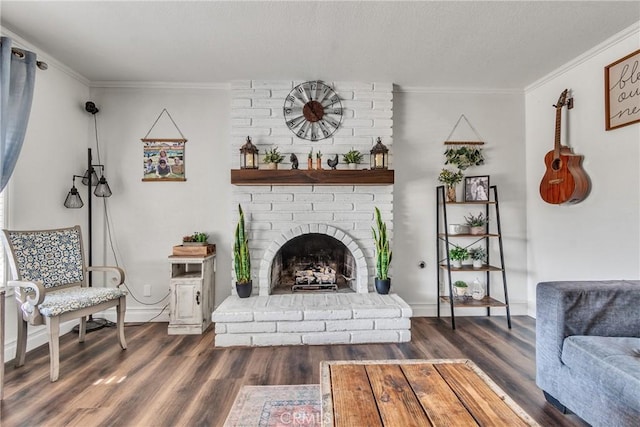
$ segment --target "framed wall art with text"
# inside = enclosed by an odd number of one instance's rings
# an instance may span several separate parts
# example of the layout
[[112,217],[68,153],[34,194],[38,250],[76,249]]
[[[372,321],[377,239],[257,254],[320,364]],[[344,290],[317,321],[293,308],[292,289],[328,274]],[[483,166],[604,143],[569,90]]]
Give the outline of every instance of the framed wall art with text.
[[640,122],[640,49],[606,66],[604,70],[605,86],[605,127],[607,131],[631,124]]

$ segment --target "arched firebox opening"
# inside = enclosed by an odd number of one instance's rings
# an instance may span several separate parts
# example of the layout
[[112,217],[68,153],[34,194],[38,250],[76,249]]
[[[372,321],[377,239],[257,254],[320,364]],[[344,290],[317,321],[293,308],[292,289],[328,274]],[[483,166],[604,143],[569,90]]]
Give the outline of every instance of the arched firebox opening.
[[308,233],[291,239],[281,246],[272,261],[270,275],[272,287],[272,294],[278,294],[302,291],[330,291],[353,292],[351,282],[356,279],[357,272],[355,259],[348,248],[339,240],[326,234]]
[[[299,264],[306,268],[305,263],[310,264],[320,261],[336,271],[336,278],[339,290],[343,289],[348,293],[348,288],[357,293],[369,293],[369,273],[364,252],[356,241],[347,233],[335,227],[325,224],[303,224],[282,232],[281,236],[276,238],[266,250],[261,261],[258,273],[259,285],[259,296],[265,296],[270,295],[275,287],[283,280],[288,281],[289,285],[288,293],[292,292],[291,285],[295,283],[295,269],[291,264]],[[281,250],[288,242],[293,240],[297,241],[291,247],[285,249],[285,256],[295,260],[283,260]],[[281,278],[282,270],[286,271],[285,276],[293,274],[286,279]],[[331,270],[325,268],[319,273],[331,274]],[[331,267],[334,261],[326,261],[332,257],[336,257],[335,266]],[[279,289],[278,293],[285,293]],[[301,236],[305,239],[298,240]]]

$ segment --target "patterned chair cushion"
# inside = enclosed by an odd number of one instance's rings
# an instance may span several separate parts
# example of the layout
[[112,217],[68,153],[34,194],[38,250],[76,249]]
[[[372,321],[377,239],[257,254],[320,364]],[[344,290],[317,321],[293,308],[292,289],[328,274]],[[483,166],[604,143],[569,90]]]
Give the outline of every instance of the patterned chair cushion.
[[72,283],[80,283],[84,281],[82,250],[80,231],[79,227],[64,229],[28,232],[16,231],[7,231],[7,238],[12,247],[19,276],[19,280],[38,281],[42,282],[45,289]]
[[50,317],[57,316],[67,312],[73,311],[87,307],[90,307],[104,302],[114,300],[126,295],[126,292],[120,289],[110,288],[82,287],[72,287],[47,293],[42,304],[38,306],[40,312],[43,316]]

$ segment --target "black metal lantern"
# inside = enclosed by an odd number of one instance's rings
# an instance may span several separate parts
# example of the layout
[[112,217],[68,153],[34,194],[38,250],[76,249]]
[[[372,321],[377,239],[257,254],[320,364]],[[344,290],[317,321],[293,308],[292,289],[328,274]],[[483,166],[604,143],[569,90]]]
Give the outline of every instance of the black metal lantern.
[[371,169],[388,169],[388,148],[381,142],[381,138],[378,136],[376,145],[371,149],[370,154],[370,165]]
[[252,144],[250,136],[247,136],[246,142],[240,149],[240,169],[258,169],[258,148]]

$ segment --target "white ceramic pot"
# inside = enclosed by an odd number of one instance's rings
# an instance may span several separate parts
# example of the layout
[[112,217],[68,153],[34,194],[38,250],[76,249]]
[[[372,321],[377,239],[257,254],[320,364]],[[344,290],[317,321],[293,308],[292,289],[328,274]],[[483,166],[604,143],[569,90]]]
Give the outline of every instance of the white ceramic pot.
[[483,264],[483,261],[481,260],[473,260],[473,268],[478,268],[476,269],[482,268]]
[[462,264],[462,261],[460,260],[452,260],[454,259],[450,260],[451,266],[455,268],[461,268]]
[[449,234],[455,235],[460,234],[468,234],[469,232],[469,228],[467,225],[459,224],[449,224]]
[[348,163],[347,165],[348,169],[353,170],[357,170],[358,166],[358,164],[356,163]]
[[467,291],[468,287],[459,287],[455,286],[453,287],[455,295],[461,297],[465,296],[465,295]]

